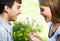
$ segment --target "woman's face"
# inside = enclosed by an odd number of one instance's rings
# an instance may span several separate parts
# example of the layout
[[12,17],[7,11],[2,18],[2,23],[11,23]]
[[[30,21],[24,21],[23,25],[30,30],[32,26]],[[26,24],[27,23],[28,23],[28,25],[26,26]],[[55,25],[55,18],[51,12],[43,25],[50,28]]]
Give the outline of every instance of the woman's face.
[[41,16],[42,14],[45,19],[46,21],[47,22],[51,21],[52,16],[50,8],[46,6],[40,6]]

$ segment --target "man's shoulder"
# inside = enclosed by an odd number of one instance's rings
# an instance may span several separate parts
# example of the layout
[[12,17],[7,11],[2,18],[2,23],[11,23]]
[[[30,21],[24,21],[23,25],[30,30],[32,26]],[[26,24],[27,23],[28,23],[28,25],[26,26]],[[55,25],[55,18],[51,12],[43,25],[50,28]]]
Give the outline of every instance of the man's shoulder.
[[4,27],[2,26],[4,25],[0,23],[0,28]]
[[0,32],[3,31],[4,31],[4,27],[3,24],[0,23]]

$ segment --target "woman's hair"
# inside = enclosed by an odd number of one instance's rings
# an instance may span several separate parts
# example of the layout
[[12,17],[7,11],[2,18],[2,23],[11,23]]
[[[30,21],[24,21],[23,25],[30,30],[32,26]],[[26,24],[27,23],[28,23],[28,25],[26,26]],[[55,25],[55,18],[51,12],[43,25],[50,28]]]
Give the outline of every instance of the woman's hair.
[[58,22],[60,22],[60,0],[39,0],[39,4],[42,6],[48,6],[50,8],[52,15],[52,19],[54,16],[54,19]]

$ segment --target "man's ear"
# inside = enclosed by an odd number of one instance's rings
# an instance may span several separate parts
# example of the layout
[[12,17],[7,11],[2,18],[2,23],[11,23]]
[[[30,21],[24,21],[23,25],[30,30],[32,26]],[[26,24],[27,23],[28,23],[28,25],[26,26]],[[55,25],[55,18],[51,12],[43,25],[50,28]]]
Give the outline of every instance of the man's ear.
[[8,13],[10,8],[6,5],[5,6],[4,10],[7,14]]

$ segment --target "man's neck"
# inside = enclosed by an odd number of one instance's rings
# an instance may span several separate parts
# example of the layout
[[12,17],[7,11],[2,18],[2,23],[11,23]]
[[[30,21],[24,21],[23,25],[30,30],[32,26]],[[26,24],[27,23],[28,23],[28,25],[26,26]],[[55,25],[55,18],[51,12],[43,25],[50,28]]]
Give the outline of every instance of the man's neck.
[[1,15],[0,13],[0,17],[2,17],[8,24],[9,22],[9,21],[6,13],[2,13]]

